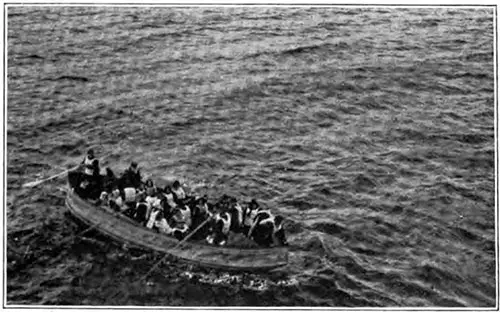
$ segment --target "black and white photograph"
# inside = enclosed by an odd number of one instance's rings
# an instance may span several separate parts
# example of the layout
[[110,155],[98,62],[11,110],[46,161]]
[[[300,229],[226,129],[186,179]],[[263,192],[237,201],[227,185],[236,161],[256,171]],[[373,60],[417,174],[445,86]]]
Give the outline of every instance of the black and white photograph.
[[498,311],[497,102],[497,3],[442,4],[229,3],[50,3],[3,3],[3,88],[3,309],[130,309],[217,309],[382,310],[386,309]]

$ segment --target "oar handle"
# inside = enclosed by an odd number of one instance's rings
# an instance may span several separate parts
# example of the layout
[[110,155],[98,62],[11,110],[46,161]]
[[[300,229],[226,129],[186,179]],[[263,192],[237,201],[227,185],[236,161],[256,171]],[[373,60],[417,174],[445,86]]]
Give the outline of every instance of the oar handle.
[[[58,177],[65,174],[69,172],[70,171],[75,170],[81,165],[76,165],[78,166],[73,167],[62,172],[47,178],[40,180],[26,183],[21,186],[23,187],[34,187],[40,184]],[[108,157],[112,155],[113,154],[112,152],[107,154],[100,158],[103,160]]]
[[23,184],[23,187],[33,187],[38,185],[44,182],[51,180],[67,173],[70,171],[77,169],[80,166],[78,165],[74,167],[73,167],[62,172],[58,174],[52,176],[45,179],[40,180]]

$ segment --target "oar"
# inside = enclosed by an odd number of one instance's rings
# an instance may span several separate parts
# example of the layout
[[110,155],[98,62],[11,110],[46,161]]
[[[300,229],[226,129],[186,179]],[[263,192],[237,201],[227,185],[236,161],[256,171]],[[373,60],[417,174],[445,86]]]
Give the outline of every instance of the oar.
[[[29,188],[37,186],[47,181],[49,181],[56,178],[66,174],[71,171],[74,170],[75,170],[81,165],[76,165],[78,166],[73,167],[62,172],[52,176],[44,179],[26,183],[21,186]],[[99,159],[103,160],[113,154],[111,153],[109,153]]]
[[[209,217],[188,235],[171,249],[171,250],[175,250],[177,248],[185,242],[200,229],[208,222],[213,218]],[[159,267],[159,266],[170,254],[167,253],[164,257],[160,260],[144,275],[136,282],[133,282],[138,284],[144,280]],[[120,295],[121,291],[119,288],[118,291],[110,296],[108,297],[111,299],[117,298]]]
[[71,168],[64,171],[60,173],[44,179],[26,183],[21,186],[23,187],[27,187],[29,188],[37,186],[45,182],[56,178],[65,174],[69,172],[70,171],[75,170],[81,165],[77,165],[77,166]]

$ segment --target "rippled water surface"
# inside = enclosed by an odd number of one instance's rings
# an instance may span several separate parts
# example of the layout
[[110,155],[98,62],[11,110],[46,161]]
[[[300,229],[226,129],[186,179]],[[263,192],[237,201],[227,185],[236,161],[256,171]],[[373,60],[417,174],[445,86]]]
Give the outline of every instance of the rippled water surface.
[[[495,261],[493,8],[303,7],[135,7],[23,7],[8,7],[7,242],[7,300],[8,304],[206,306],[399,306],[494,307],[496,298]],[[21,184],[58,173],[80,161],[90,145],[101,155],[114,152],[103,164],[122,171],[132,159],[137,160],[147,176],[182,179],[197,192],[215,198],[225,192],[244,200],[254,197],[287,219],[290,246],[290,266],[270,274],[229,274],[186,266],[171,259],[143,283],[136,283],[163,255],[129,250],[95,234],[78,235],[85,228],[68,217],[64,205],[64,177],[32,189],[22,188]],[[256,280],[263,286],[249,287]]]

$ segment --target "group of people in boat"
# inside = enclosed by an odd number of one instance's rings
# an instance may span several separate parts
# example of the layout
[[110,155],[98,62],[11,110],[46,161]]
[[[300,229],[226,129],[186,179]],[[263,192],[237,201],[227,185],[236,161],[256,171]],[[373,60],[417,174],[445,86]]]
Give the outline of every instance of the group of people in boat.
[[120,177],[116,177],[111,168],[106,168],[106,175],[101,175],[98,161],[94,154],[93,150],[89,150],[81,164],[80,169],[69,174],[69,181],[71,186],[80,197],[94,201],[97,205],[104,205],[134,220],[143,226],[162,233],[173,236],[180,240],[186,237],[191,231],[196,230],[192,235],[195,239],[204,239],[210,244],[222,246],[228,243],[230,233],[242,233],[259,245],[268,247],[288,245],[283,226],[284,221],[283,217],[274,214],[268,209],[262,208],[254,198],[249,202],[240,203],[236,198],[226,195],[221,196],[215,203],[209,202],[207,196],[198,196],[194,194],[188,194],[178,180],[162,187],[155,184],[151,178],[143,182],[137,162],[132,162]]

